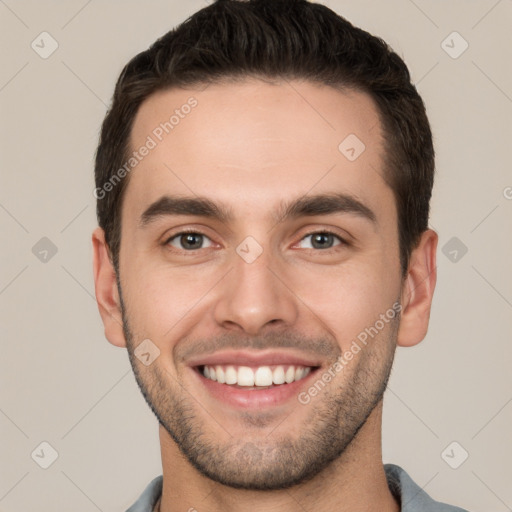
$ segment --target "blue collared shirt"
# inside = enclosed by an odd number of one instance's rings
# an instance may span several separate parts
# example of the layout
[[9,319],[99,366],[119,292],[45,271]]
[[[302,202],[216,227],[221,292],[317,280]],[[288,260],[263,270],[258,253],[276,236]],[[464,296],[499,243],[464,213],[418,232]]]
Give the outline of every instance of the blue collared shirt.
[[[401,504],[401,512],[467,512],[466,510],[436,501],[429,497],[427,493],[420,488],[401,467],[393,464],[385,464],[384,467],[390,491]],[[162,492],[163,480],[163,476],[161,475],[151,481],[139,498],[126,512],[152,512]]]

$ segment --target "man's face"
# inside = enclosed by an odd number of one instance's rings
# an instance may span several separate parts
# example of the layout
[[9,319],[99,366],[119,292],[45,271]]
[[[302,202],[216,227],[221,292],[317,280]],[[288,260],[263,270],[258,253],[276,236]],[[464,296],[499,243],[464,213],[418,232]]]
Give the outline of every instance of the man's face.
[[[382,397],[394,355],[399,320],[388,313],[401,295],[397,216],[393,193],[382,177],[384,148],[377,112],[369,96],[358,92],[343,93],[319,85],[295,82],[271,85],[258,80],[238,84],[211,85],[204,90],[172,90],[154,94],[142,105],[133,125],[131,144],[133,151],[147,143],[149,136],[157,143],[131,173],[123,204],[119,278],[122,292],[124,330],[130,359],[143,394],[162,425],[194,467],[212,479],[230,486],[257,489],[285,488],[312,477],[343,453]],[[171,210],[162,197],[206,199],[230,213],[230,219],[201,215],[206,211]],[[256,375],[261,384],[267,378],[282,379],[295,380],[264,389],[216,382],[200,374],[205,365],[228,378]],[[285,217],[286,207],[301,199],[302,205],[317,195],[344,195],[335,208],[318,209],[319,202]],[[197,102],[159,141],[154,130],[193,96]],[[159,356],[147,367],[133,352],[146,338],[160,350]],[[351,351],[340,371],[334,361]],[[329,372],[330,381],[309,392]],[[300,365],[311,369],[302,379]]]

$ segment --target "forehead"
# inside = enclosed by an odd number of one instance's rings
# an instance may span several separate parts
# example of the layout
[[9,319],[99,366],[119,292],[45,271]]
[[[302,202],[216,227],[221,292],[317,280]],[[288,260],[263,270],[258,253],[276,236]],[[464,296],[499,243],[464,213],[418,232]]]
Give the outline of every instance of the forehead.
[[230,205],[242,216],[256,211],[272,215],[271,209],[285,200],[313,193],[343,192],[371,202],[376,210],[389,210],[392,193],[383,178],[382,157],[384,149],[379,118],[374,102],[366,93],[350,90],[342,92],[329,87],[308,82],[288,81],[272,84],[255,79],[239,83],[212,84],[203,89],[171,89],[153,94],[141,105],[133,124],[130,143],[132,152],[145,146],[150,147],[131,172],[124,203],[132,206],[141,213],[146,206],[166,194],[209,197]]

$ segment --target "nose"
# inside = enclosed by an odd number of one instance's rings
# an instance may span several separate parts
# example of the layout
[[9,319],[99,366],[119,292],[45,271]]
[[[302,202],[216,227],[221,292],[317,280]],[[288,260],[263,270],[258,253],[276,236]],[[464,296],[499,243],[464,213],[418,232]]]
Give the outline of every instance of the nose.
[[223,329],[232,330],[240,330],[251,335],[258,335],[270,325],[278,326],[282,328],[288,327],[294,324],[298,315],[298,299],[287,284],[287,273],[283,266],[278,266],[268,251],[264,251],[257,259],[249,263],[235,252],[233,256],[233,262],[234,268],[226,275],[223,290],[219,297],[215,306],[214,315],[216,321]]

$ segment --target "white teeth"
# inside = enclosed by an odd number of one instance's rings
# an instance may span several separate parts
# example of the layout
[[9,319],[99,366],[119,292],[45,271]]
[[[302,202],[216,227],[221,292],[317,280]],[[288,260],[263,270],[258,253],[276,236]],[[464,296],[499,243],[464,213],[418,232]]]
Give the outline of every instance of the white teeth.
[[282,384],[285,382],[285,374],[284,370],[282,366],[279,366],[274,369],[273,374],[273,383],[277,385]]
[[254,381],[256,386],[271,386],[273,382],[272,370],[268,367],[260,367],[256,369]]
[[225,383],[228,384],[236,384],[237,382],[237,372],[233,366],[229,366],[226,368],[225,375]]
[[225,373],[222,367],[218,366],[216,368],[216,373],[217,381],[220,383],[225,383]]
[[238,382],[237,380],[238,385],[243,386],[254,386],[255,377],[252,369],[248,367],[242,366],[241,365],[238,369]]
[[285,379],[286,383],[290,383],[294,381],[295,379],[295,368],[292,366],[290,366],[287,370],[285,375]]
[[268,366],[261,366],[254,369],[247,366],[228,366],[224,367],[219,365],[213,366],[204,365],[203,374],[208,379],[216,381],[222,384],[235,385],[249,387],[266,387],[274,385],[281,385],[285,383],[289,384],[305,377],[310,373],[312,367],[294,366],[293,365],[287,366],[279,365],[272,368]]

